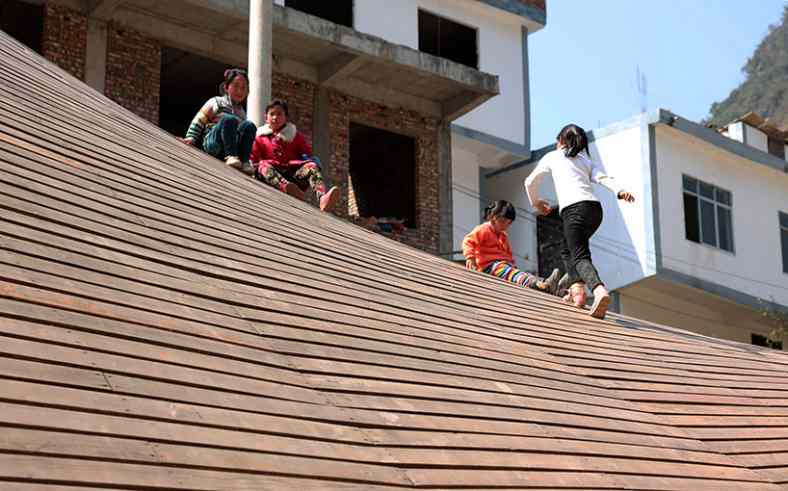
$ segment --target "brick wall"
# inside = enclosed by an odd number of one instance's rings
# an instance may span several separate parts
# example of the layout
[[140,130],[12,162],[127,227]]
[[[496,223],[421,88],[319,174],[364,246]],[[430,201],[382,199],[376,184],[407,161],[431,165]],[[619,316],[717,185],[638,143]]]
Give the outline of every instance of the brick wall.
[[45,6],[42,42],[41,50],[44,57],[62,68],[80,80],[84,80],[87,38],[87,18],[79,12],[68,8],[57,5],[48,1]]
[[161,64],[161,46],[159,42],[140,33],[111,22],[108,26],[105,95],[140,116],[155,124],[159,123],[159,111]]
[[331,91],[330,99],[329,123],[331,135],[331,162],[327,172],[332,182],[342,188],[341,198],[337,208],[337,214],[346,218],[357,210],[349,179],[349,127],[351,121],[414,137],[416,142],[416,228],[407,230],[401,234],[384,234],[409,245],[434,254],[438,253],[439,244],[438,159],[438,121],[413,111],[392,108],[343,94]]

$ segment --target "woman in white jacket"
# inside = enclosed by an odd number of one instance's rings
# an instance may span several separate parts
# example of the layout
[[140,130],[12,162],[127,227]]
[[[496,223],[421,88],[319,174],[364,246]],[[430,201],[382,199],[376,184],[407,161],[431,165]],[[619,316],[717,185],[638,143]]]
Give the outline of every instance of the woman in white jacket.
[[594,298],[590,314],[597,318],[604,318],[610,302],[610,296],[591,260],[589,240],[601,224],[603,215],[601,204],[592,191],[591,183],[595,182],[609,188],[618,198],[628,202],[634,202],[634,195],[619,187],[613,178],[606,175],[600,165],[590,158],[587,135],[581,127],[571,124],[564,127],[558,135],[556,149],[543,157],[525,182],[526,191],[532,207],[541,215],[549,214],[551,210],[549,203],[538,196],[539,185],[546,174],[552,174],[556,191],[563,230],[562,259],[571,284],[566,300],[581,308],[585,305],[585,286],[592,291]]

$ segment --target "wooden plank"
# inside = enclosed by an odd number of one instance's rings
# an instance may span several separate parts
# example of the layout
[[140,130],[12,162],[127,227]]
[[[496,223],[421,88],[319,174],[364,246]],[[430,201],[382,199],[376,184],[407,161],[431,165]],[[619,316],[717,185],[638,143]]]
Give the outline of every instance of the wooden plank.
[[[249,355],[248,360],[235,360],[224,355],[220,349],[213,353],[207,350],[201,353],[172,344],[171,345],[159,344],[160,339],[153,337],[146,340],[128,340],[117,336],[118,333],[106,332],[98,334],[77,330],[15,319],[4,319],[2,335],[37,341],[42,341],[71,347],[146,360],[236,376],[290,386],[306,388],[305,379],[293,371],[281,369],[263,363],[268,356],[264,350]],[[0,346],[0,352],[7,352]]]
[[696,415],[668,415],[660,417],[660,420],[671,425],[681,427],[698,427],[702,426],[715,427],[788,427],[788,416],[756,416],[752,417],[744,416],[718,416]]
[[567,471],[555,472],[535,470],[531,471],[520,470],[480,471],[468,469],[411,469],[407,473],[417,486],[454,487],[481,487],[479,486],[520,488],[543,487],[558,489],[568,487],[596,489],[601,488],[628,489],[663,491],[669,490],[680,491],[779,491],[778,487],[771,484],[754,482],[717,480],[712,478],[706,479],[688,479],[667,477]]
[[[325,403],[325,398],[320,394],[312,390],[304,388],[194,368],[185,367],[161,361],[145,360],[102,353],[81,348],[73,348],[28,340],[3,337],[0,346],[0,353],[9,356],[20,356],[34,361],[51,362],[72,366],[100,370],[105,373],[128,374],[173,383],[259,396],[315,403]],[[167,357],[167,351],[163,349],[163,355]]]
[[752,399],[749,405],[743,406],[720,406],[697,404],[650,403],[639,403],[642,409],[654,414],[662,414],[669,415],[673,414],[686,415],[720,415],[743,416],[788,416],[788,407],[782,406],[777,406],[763,405],[764,400]]
[[768,439],[732,440],[709,441],[703,443],[709,450],[727,454],[732,456],[737,459],[745,454],[749,454],[754,456],[772,453],[781,453],[788,452],[788,438],[772,438]]
[[[95,412],[74,401],[60,408],[1,403],[0,424],[26,427],[49,431],[100,435],[112,439],[130,439],[199,447],[210,447],[288,455],[294,455],[368,463],[392,463],[393,459],[384,448],[347,441],[364,437],[357,429],[323,424],[311,431],[305,423],[293,418],[289,419],[258,416],[249,417],[242,414],[174,404],[167,415],[163,413],[156,404],[143,415],[140,401],[129,401],[125,414],[119,411]],[[82,450],[75,446],[68,455],[78,455]],[[160,418],[151,418],[151,413],[161,413]],[[115,408],[125,401],[113,400]],[[97,400],[92,394],[86,394],[88,400]],[[261,423],[272,422],[270,429]],[[199,419],[204,415],[209,419],[205,421]]]
[[0,481],[14,479],[74,486],[85,485],[120,487],[132,487],[136,489],[180,489],[194,491],[214,491],[218,489],[244,489],[248,490],[265,489],[361,490],[372,489],[401,489],[401,487],[372,482],[333,481],[319,478],[307,478],[277,474],[270,475],[171,467],[48,457],[0,454]]
[[[508,435],[520,439],[526,436],[549,437],[554,441],[565,439],[589,442],[614,442],[623,444],[702,451],[702,447],[698,441],[610,431],[588,430],[567,427],[539,426],[534,424],[475,417],[467,418],[417,414],[385,413],[298,403],[290,401],[267,399],[263,406],[257,397],[165,383],[120,375],[105,374],[105,378],[96,378],[93,371],[0,358],[0,375],[20,380],[48,382],[68,387],[106,390],[110,388],[117,394],[151,398],[168,403],[194,405],[196,412],[206,413],[201,408],[227,409],[274,416],[294,417],[312,421],[346,424],[350,421],[372,427],[364,430],[366,439],[380,443],[405,444],[406,440],[400,441],[394,432],[389,438],[392,429],[409,430],[414,442],[417,436],[431,435],[439,441],[446,435],[465,433],[470,438],[495,441],[495,435]],[[425,430],[445,432],[436,435]]]
[[325,454],[323,458],[314,458],[257,451],[253,452],[203,446],[198,447],[162,442],[48,431],[10,428],[4,428],[0,437],[0,449],[6,452],[66,458],[86,458],[104,461],[210,469],[223,472],[247,472],[261,474],[317,475],[330,480],[353,480],[384,483],[395,485],[405,485],[409,483],[402,472],[388,466],[353,462],[345,459],[353,454],[340,447],[334,455]]
[[[417,382],[413,383],[380,380],[357,376],[352,378],[346,377],[315,375],[307,375],[311,386],[321,390],[349,394],[346,398],[351,404],[354,397],[361,394],[380,395],[437,401],[456,402],[469,404],[473,403],[487,407],[494,411],[493,406],[497,408],[524,408],[559,413],[563,416],[580,415],[591,417],[597,414],[604,414],[605,418],[618,420],[623,426],[628,422],[646,422],[654,420],[650,414],[624,410],[612,407],[592,405],[581,403],[573,403],[569,399],[562,401],[526,397],[504,391],[497,393],[466,390],[421,383]],[[409,404],[417,408],[420,404],[415,400]]]
[[[8,286],[0,289],[0,295],[4,293],[11,297],[40,302],[57,307],[78,308],[82,302],[86,305],[80,309],[94,314],[119,316],[125,309],[115,306],[105,306],[92,302],[87,303],[82,300],[16,285]],[[223,332],[210,328],[206,330],[206,326],[185,321],[173,322],[168,319],[142,312],[127,309],[129,315],[121,316],[122,320],[133,319],[135,323],[144,322],[159,328],[184,332],[192,331],[196,332],[205,331],[207,335],[224,340],[241,342],[252,345],[261,343],[251,338],[248,342],[243,333]],[[445,358],[452,363],[463,362],[469,365],[479,364],[482,360],[454,356],[442,355],[435,352],[422,350],[424,354],[419,357],[425,359],[432,357]],[[61,313],[60,317],[62,322],[73,323],[78,322],[75,326],[88,325],[92,322],[89,317],[76,318],[73,314]],[[361,342],[350,338],[338,338],[337,344],[358,344]],[[286,352],[277,342],[265,343],[262,347],[266,349],[276,348]],[[33,315],[31,308],[14,309],[24,316]],[[305,337],[310,333],[302,331],[294,331],[293,337]],[[108,321],[102,321],[107,323],[108,328],[121,330],[122,325],[115,325]],[[6,302],[5,307],[11,309],[13,305],[21,305],[17,302],[10,303]],[[388,345],[384,343],[377,342],[381,349],[385,349]],[[539,374],[551,375],[545,370],[540,370]],[[276,360],[265,357],[266,363]],[[508,368],[510,372],[520,367]],[[407,356],[414,356],[415,352]]]

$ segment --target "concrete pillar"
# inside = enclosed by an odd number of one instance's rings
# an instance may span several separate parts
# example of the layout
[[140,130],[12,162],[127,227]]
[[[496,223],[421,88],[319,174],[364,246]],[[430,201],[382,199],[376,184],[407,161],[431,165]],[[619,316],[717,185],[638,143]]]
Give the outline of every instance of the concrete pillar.
[[89,17],[88,21],[86,51],[86,63],[85,82],[101,94],[105,94],[107,47],[107,22]]
[[439,223],[439,255],[448,259],[452,259],[453,243],[453,207],[451,129],[448,121],[442,120],[437,131],[438,141],[438,161]]
[[248,64],[249,70],[250,91],[247,104],[248,118],[259,126],[264,122],[264,108],[271,99],[272,69],[272,37],[273,15],[273,0],[250,0]]
[[331,144],[330,121],[329,117],[330,109],[330,100],[329,89],[322,86],[318,86],[315,91],[315,96],[313,126],[313,151],[321,161],[324,178],[328,187],[334,185],[331,171]]

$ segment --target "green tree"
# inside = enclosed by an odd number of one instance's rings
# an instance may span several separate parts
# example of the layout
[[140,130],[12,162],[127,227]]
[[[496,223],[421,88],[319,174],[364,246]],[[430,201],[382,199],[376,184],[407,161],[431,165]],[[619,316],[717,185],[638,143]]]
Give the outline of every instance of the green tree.
[[769,31],[742,69],[747,79],[723,101],[713,103],[710,109],[710,118],[705,122],[717,126],[723,126],[750,111],[770,119],[772,123],[779,127],[788,127],[788,5],[785,5],[781,24],[769,26]]

